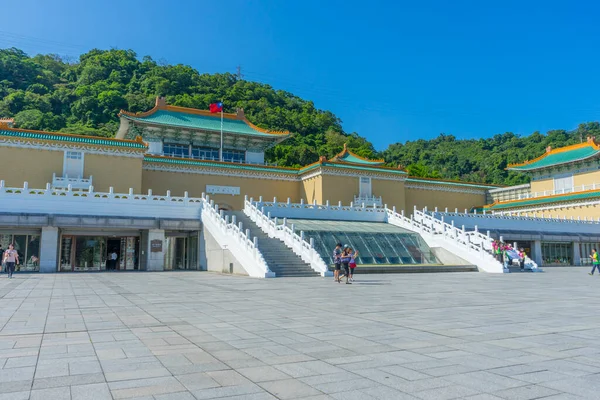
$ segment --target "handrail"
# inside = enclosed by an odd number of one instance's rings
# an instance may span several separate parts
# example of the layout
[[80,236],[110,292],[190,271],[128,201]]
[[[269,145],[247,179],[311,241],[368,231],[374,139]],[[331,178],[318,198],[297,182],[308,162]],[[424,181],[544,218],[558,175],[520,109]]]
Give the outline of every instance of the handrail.
[[256,237],[251,239],[249,230],[243,231],[241,223],[236,225],[235,215],[229,223],[229,216],[224,216],[223,211],[219,211],[217,204],[208,196],[203,193],[202,196],[203,207],[202,212],[202,221],[220,243],[222,247],[227,246],[251,277],[274,277],[275,275],[270,269],[258,247],[258,242]]
[[450,225],[442,220],[435,219],[423,211],[420,211],[414,208],[413,213],[409,218],[404,215],[404,211],[397,213],[395,207],[391,210],[386,208],[388,218],[388,222],[410,230],[419,232],[429,245],[442,241],[447,248],[453,248],[471,262],[477,265],[479,268],[488,272],[503,272],[502,265],[495,259],[491,253],[491,238],[476,231],[468,232],[463,227],[459,228],[455,226],[452,220]]
[[[449,217],[464,217],[484,219],[500,219],[524,221],[549,222],[556,223],[556,222],[565,223],[590,224],[600,224],[600,216],[595,220],[591,217],[576,218],[572,217],[568,218],[565,216],[558,218],[550,216],[548,218],[543,212],[539,217],[537,212],[531,213],[518,212],[514,211],[509,212],[501,211],[485,211],[481,213],[476,212],[470,213],[466,210],[463,212],[458,212],[458,208],[453,211],[448,211],[448,207],[443,211],[438,211],[437,206],[434,211],[428,211],[433,214],[438,214]],[[423,211],[428,212],[426,207]],[[526,214],[533,214],[533,216],[529,216]]]
[[287,247],[291,248],[293,252],[299,256],[306,262],[310,264],[312,269],[318,272],[323,276],[330,276],[331,274],[328,267],[314,247],[314,241],[311,237],[310,242],[305,241],[303,230],[298,236],[293,226],[288,228],[285,217],[283,220],[283,224],[279,225],[277,218],[271,219],[270,214],[264,214],[264,206],[259,209],[260,203],[254,201],[245,196],[244,205],[244,213],[264,232],[270,237],[277,238],[285,243]]

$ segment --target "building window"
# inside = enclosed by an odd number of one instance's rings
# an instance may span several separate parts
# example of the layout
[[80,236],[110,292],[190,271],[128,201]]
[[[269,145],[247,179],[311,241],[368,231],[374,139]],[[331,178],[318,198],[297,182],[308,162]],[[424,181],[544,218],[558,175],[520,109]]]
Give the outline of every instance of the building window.
[[568,193],[572,192],[573,188],[573,175],[567,175],[569,176],[555,177],[554,180],[554,189],[556,194],[567,193]]
[[245,161],[245,151],[235,150],[224,149],[223,152],[223,161],[230,162],[240,163],[244,163]]
[[214,148],[201,147],[197,146],[192,146],[192,158],[205,160],[209,160],[218,161],[219,159],[219,150]]
[[165,143],[163,147],[163,153],[165,156],[185,158],[189,158],[189,145],[185,144]]
[[559,242],[542,242],[542,259],[543,265],[572,265],[572,247],[571,243]]
[[74,151],[66,151],[64,158],[63,172],[63,176],[71,178],[76,178],[80,179],[83,178],[83,153]]

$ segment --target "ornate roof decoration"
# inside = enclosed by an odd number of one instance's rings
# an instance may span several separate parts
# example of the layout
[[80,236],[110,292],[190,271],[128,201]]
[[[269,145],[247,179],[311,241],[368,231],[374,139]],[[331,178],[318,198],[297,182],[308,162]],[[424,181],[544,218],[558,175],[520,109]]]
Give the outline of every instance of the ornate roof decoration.
[[[168,127],[194,129],[209,131],[220,132],[221,128],[221,113],[211,113],[208,111],[184,107],[173,106],[167,105],[164,98],[157,97],[155,107],[146,112],[138,113],[131,113],[123,110],[119,113],[119,117],[128,119],[133,121]],[[223,131],[229,133],[258,136],[267,138],[270,137],[281,140],[291,135],[288,131],[272,131],[258,127],[246,119],[243,109],[238,109],[237,114],[227,113],[223,113]]]
[[12,118],[0,118],[0,128],[3,127],[7,126],[8,128],[13,127],[14,123],[14,119]]
[[345,142],[344,145],[343,150],[329,161],[351,163],[358,164],[375,166],[376,165],[383,165],[386,161],[382,159],[375,160],[371,160],[357,155],[352,152],[347,148],[347,144]]
[[600,146],[595,141],[594,137],[588,137],[586,142],[555,149],[548,146],[544,154],[532,160],[519,164],[509,164],[507,170],[522,171],[526,172],[543,169],[558,165],[573,163],[586,160],[600,155]]
[[484,210],[494,210],[518,208],[522,207],[542,205],[552,203],[558,203],[574,201],[600,197],[600,190],[593,190],[589,191],[566,194],[546,196],[530,199],[515,200],[502,202],[498,202],[484,206]]
[[17,138],[27,140],[47,142],[63,142],[115,148],[125,148],[145,152],[147,151],[147,145],[142,141],[141,137],[137,137],[136,140],[115,139],[81,135],[49,132],[11,128],[6,125],[0,127],[0,138],[3,137]]

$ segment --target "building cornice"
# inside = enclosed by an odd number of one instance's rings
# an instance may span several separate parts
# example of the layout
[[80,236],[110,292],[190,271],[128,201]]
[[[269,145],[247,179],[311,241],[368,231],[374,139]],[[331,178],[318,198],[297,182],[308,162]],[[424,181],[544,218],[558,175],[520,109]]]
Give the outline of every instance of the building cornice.
[[138,150],[129,148],[116,148],[77,143],[65,142],[39,141],[16,138],[0,137],[0,145],[6,147],[31,149],[55,151],[63,151],[67,150],[76,151],[83,151],[87,154],[95,154],[113,156],[137,158],[142,159],[145,153]]
[[268,170],[247,170],[239,169],[235,170],[225,167],[216,167],[199,166],[199,167],[187,165],[167,164],[159,163],[157,162],[145,161],[142,167],[145,170],[153,171],[170,172],[185,173],[205,175],[212,175],[233,177],[288,181],[299,181],[298,176],[294,173],[269,172]]
[[460,193],[472,194],[485,195],[487,191],[486,189],[477,189],[465,187],[458,186],[436,185],[435,183],[429,184],[424,184],[414,183],[407,181],[405,184],[405,188],[410,189],[428,190],[435,191],[447,192]]

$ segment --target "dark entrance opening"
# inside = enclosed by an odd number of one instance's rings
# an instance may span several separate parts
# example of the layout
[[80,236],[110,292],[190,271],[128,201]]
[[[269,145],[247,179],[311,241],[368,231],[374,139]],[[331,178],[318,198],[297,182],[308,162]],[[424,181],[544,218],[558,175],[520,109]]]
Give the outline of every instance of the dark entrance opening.
[[119,269],[119,262],[121,254],[121,238],[117,239],[111,239],[107,240],[107,245],[106,270],[115,270]]

